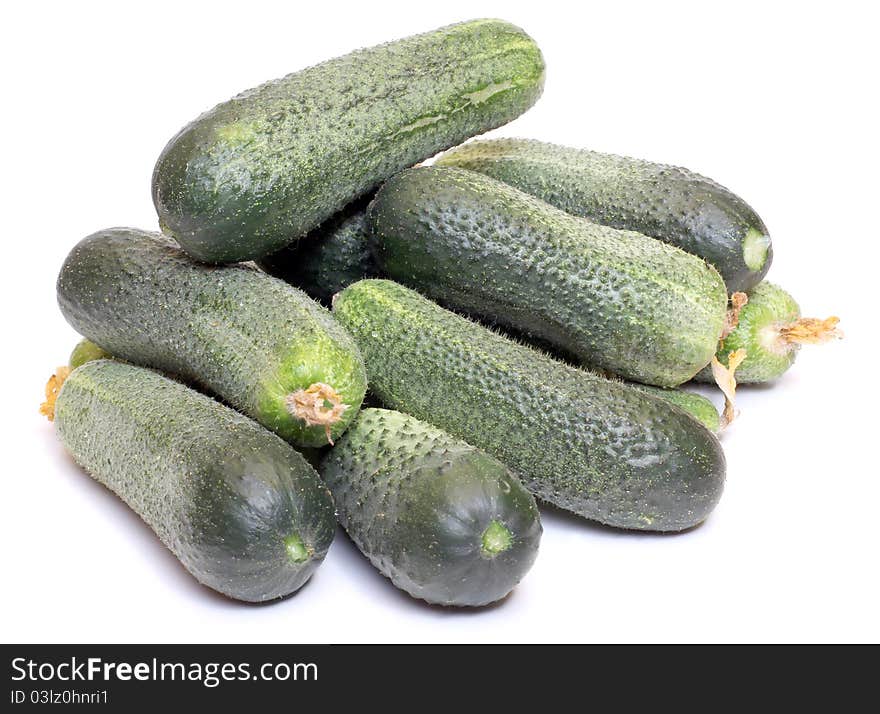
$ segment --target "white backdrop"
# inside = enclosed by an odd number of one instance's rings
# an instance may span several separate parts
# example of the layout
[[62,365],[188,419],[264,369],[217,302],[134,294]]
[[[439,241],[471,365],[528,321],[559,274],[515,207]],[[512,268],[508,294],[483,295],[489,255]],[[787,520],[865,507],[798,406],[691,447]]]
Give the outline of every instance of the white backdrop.
[[[147,3],[29,3],[4,12],[2,138],[3,290],[4,460],[0,519],[3,547],[0,636],[5,641],[243,641],[256,642],[429,641],[879,640],[877,530],[880,490],[875,444],[877,323],[874,292],[878,257],[877,22],[869,3],[837,2],[825,9],[807,3],[495,2],[445,0],[441,3],[153,2]],[[804,350],[794,369],[773,387],[741,390],[741,419],[722,436],[729,463],[726,495],[706,525],[681,536],[625,535],[545,510],[545,534],[536,566],[509,599],[485,611],[455,612],[428,607],[397,591],[362,558],[341,532],[314,580],[292,599],[261,607],[235,604],[199,586],[124,505],[74,466],[37,410],[45,380],[77,341],[55,306],[54,281],[63,258],[76,240],[100,228],[119,224],[155,228],[149,185],[153,162],[167,140],[196,114],[246,88],[352,49],[479,16],[498,16],[520,25],[540,43],[548,65],[545,95],[532,111],[492,135],[530,137],[684,165],[714,178],[742,195],[764,217],[774,239],[775,261],[769,277],[793,293],[809,316],[841,315],[845,341]]]

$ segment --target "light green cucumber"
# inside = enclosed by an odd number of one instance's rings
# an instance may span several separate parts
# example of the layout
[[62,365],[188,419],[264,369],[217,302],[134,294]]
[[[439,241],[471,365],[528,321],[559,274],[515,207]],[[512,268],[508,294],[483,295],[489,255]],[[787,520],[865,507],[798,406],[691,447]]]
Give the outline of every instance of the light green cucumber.
[[327,311],[302,292],[249,266],[211,267],[193,262],[165,236],[129,228],[115,228],[92,234],[74,247],[63,265],[57,283],[58,303],[66,319],[79,333],[118,358],[172,374],[201,386],[297,446],[321,446],[341,435],[358,410],[367,387],[364,366],[355,342]]
[[339,443],[330,450],[319,470],[334,495],[340,522],[358,547],[398,588],[430,603],[451,606],[482,606],[505,597],[528,571],[536,557],[542,530],[536,502],[509,469],[494,458],[416,418],[394,411],[373,408],[363,410]]
[[75,369],[85,363],[93,360],[113,358],[110,354],[86,338],[83,338],[74,348],[69,358],[69,365],[70,369]]
[[[748,301],[740,310],[736,326],[722,341],[716,357],[727,367],[729,355],[735,350],[743,350],[746,356],[734,373],[738,384],[763,383],[777,379],[792,366],[802,344],[821,343],[840,335],[837,325],[838,319],[834,317],[823,320],[812,318],[802,318],[799,306],[791,295],[775,284],[763,281],[748,294]],[[704,382],[714,382],[711,369],[706,368],[697,375],[696,380]]]
[[322,561],[336,531],[332,497],[312,467],[284,441],[246,417],[204,395],[152,371],[115,360],[95,360],[76,368],[64,381],[53,407],[57,435],[78,464],[127,503],[151,528],[199,582],[231,598],[259,603],[288,595],[304,585]]

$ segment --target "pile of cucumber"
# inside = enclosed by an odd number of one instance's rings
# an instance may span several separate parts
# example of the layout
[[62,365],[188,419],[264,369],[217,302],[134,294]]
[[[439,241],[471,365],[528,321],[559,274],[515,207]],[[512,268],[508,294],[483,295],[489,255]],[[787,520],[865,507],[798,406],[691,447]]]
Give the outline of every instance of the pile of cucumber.
[[[526,574],[537,556],[542,529],[536,499],[614,528],[666,532],[687,530],[707,518],[722,496],[726,460],[716,435],[723,421],[709,399],[676,387],[692,379],[740,382],[770,382],[790,367],[800,344],[834,337],[837,320],[804,320],[790,295],[764,280],[773,255],[767,228],[749,205],[719,184],[684,169],[526,140],[463,141],[516,119],[541,96],[545,70],[541,51],[525,32],[501,20],[476,20],[345,55],[247,91],[199,116],[168,142],[154,169],[152,187],[161,232],[115,227],[91,234],[72,248],[57,277],[58,302],[64,317],[85,338],[49,382],[43,410],[76,461],[138,513],[199,582],[237,600],[260,602],[289,595],[306,583],[329,551],[337,521],[381,573],[414,597],[440,605],[481,606],[504,598]],[[416,165],[450,148],[431,165]]]

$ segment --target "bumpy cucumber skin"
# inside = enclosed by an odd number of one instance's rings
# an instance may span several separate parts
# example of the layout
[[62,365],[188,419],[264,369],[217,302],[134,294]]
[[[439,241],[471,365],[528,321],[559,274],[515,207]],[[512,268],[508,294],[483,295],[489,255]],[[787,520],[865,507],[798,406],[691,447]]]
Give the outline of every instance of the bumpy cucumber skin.
[[[718,434],[721,429],[720,416],[712,401],[701,395],[678,388],[669,388],[652,386],[630,381],[622,381],[626,385],[663,399],[683,410],[713,433]],[[570,355],[550,344],[545,340],[540,340],[506,328],[501,328],[501,332],[516,342],[532,347],[556,359],[571,363],[577,363]],[[603,378],[621,381],[613,373],[597,370],[591,370]],[[489,323],[488,327],[494,330],[499,329],[497,325]]]
[[[772,261],[772,247],[766,226],[753,209],[735,194],[712,180],[683,168],[525,139],[499,139],[472,142],[452,150],[437,160],[437,166],[455,166],[488,175],[533,195],[567,212],[616,228],[634,230],[671,244],[702,258],[718,269],[725,281],[729,292],[748,291],[764,278]],[[767,246],[764,260],[746,260],[745,249],[747,236],[759,247]]]
[[[747,355],[735,372],[736,381],[740,384],[763,383],[777,379],[793,365],[799,350],[799,345],[780,345],[776,339],[778,334],[774,328],[793,322],[801,317],[799,305],[790,294],[775,284],[763,281],[750,292],[748,302],[741,310],[737,326],[723,341],[717,355],[720,362],[727,366],[729,354],[738,349],[743,349]],[[710,382],[715,381],[710,368],[706,368],[696,376],[697,381]]]
[[704,520],[719,500],[723,487],[726,460],[716,438],[688,414],[665,401],[557,361],[442,308],[409,289],[387,280],[364,280],[347,287],[334,301],[334,313],[356,338],[364,355],[372,389],[386,405],[424,420],[493,455],[512,469],[537,497],[582,516],[621,528],[679,532]]
[[660,398],[678,407],[698,421],[711,432],[716,434],[720,432],[721,424],[719,412],[712,402],[704,396],[681,389],[673,389],[656,387],[634,383],[627,383],[628,385],[646,393]]
[[[669,388],[652,386],[630,381],[621,380],[612,373],[595,369],[589,370],[604,378],[619,381],[626,385],[665,400],[686,412],[713,433],[718,434],[721,429],[720,415],[711,400],[698,394],[679,388]],[[489,322],[486,326],[495,331],[500,330],[505,336],[520,344],[526,345],[544,353],[552,358],[573,364],[577,363],[573,357],[544,340],[537,339]]]
[[84,337],[74,348],[70,355],[68,364],[71,369],[75,369],[85,363],[91,361],[112,358],[110,354]]
[[366,208],[373,195],[355,202],[303,238],[280,250],[258,261],[258,265],[268,273],[300,288],[312,297],[329,306],[332,296],[350,284],[364,278],[379,277],[379,268],[374,259],[366,217]]
[[[260,602],[286,596],[304,585],[322,561],[332,541],[335,529],[334,507],[330,493],[311,466],[285,442],[246,417],[204,395],[152,371],[113,360],[91,361],[73,371],[64,383],[55,405],[55,425],[60,439],[78,463],[135,510],[199,582],[230,597],[249,602]],[[300,547],[292,555],[288,545],[292,538]]]
[[[587,368],[582,366],[582,370],[589,370],[606,379],[622,381],[626,385],[661,398],[683,410],[702,424],[713,433],[718,434],[721,429],[720,416],[712,401],[700,395],[680,388],[658,387],[620,379],[611,372]],[[521,332],[489,322],[483,321],[486,326],[495,331],[499,331],[507,337],[520,344],[526,345],[544,353],[552,358],[577,365],[577,359],[564,351],[544,340],[525,335]]]
[[490,177],[458,168],[428,168],[406,170],[385,183],[369,207],[369,219],[374,236],[378,261],[385,274],[449,306],[547,340],[575,356],[581,362],[639,382],[672,387],[688,380],[711,360],[723,328],[727,302],[726,288],[718,273],[701,259],[641,234],[601,226],[573,216]]
[[178,133],[162,151],[153,173],[153,198],[161,224],[191,256],[203,261],[220,263],[260,258],[277,250],[311,230],[393,174],[463,140],[509,122],[534,104],[543,89],[544,61],[535,43],[521,29],[500,20],[474,20],[376,47],[359,50],[251,89],[201,115]]
[[356,344],[329,312],[297,289],[248,266],[211,267],[194,263],[165,236],[129,228],[116,228],[98,232],[84,239],[71,251],[60,272],[57,285],[59,307],[75,330],[118,358],[178,375],[203,387],[297,446],[322,446],[328,442],[324,427],[307,425],[289,412],[284,402],[288,394],[320,382],[332,386],[349,407],[331,430],[331,438],[339,437],[356,414],[367,388],[364,366]]
[[[430,603],[451,606],[482,606],[505,597],[528,571],[536,558],[542,529],[535,500],[503,463],[411,415],[383,409],[364,409],[340,441],[325,458],[319,471],[334,495],[339,520],[359,549],[399,588]],[[483,551],[482,537],[493,521],[504,526],[512,536],[511,546],[492,557]]]

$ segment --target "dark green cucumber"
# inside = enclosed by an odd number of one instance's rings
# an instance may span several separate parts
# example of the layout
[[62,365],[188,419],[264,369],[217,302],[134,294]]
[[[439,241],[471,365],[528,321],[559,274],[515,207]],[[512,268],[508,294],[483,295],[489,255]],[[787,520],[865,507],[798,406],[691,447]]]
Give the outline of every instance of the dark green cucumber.
[[333,539],[335,528],[333,499],[313,468],[285,442],[246,417],[204,395],[152,371],[114,360],[90,361],[72,372],[63,384],[54,406],[55,427],[63,444],[82,467],[126,502],[156,533],[195,578],[208,587],[241,601],[260,602],[289,595],[303,585],[322,561]]
[[767,228],[753,209],[735,194],[712,180],[682,168],[524,139],[500,139],[472,142],[452,150],[437,160],[436,165],[453,166],[483,173],[533,195],[567,212],[616,228],[634,230],[671,244],[703,258],[720,271],[730,293],[749,290],[763,279],[772,261],[772,249]]
[[71,369],[75,369],[85,363],[91,361],[112,358],[112,355],[84,337],[74,348],[70,355],[68,364]]
[[[822,320],[801,317],[800,308],[792,296],[777,285],[764,281],[749,293],[747,302],[740,310],[736,327],[721,342],[717,355],[720,362],[727,367],[730,353],[736,350],[744,350],[745,358],[735,371],[736,382],[740,384],[768,382],[778,378],[791,367],[802,344],[821,342],[839,335],[836,328],[837,318]],[[713,382],[714,378],[710,368],[706,368],[695,377],[698,381]]]
[[329,306],[332,296],[350,284],[364,278],[379,277],[379,269],[375,262],[370,242],[370,235],[366,220],[366,207],[372,195],[355,202],[300,240],[258,261],[259,266],[268,273],[298,287],[314,298]]
[[718,440],[696,420],[669,402],[558,361],[442,308],[412,290],[387,280],[364,280],[347,287],[334,300],[334,314],[354,335],[364,354],[372,391],[388,406],[424,420],[493,455],[513,470],[536,496],[582,516],[621,528],[662,531],[684,530],[704,520],[721,497],[726,463]]
[[162,226],[195,259],[219,263],[261,258],[299,238],[393,174],[473,136],[511,121],[531,106],[541,94],[544,77],[544,61],[534,41],[518,28],[501,20],[474,20],[348,54],[249,90],[201,115],[177,134],[162,151],[153,173],[153,199]]
[[412,168],[390,179],[377,194],[368,211],[379,263],[386,275],[415,288],[446,305],[507,326],[557,345],[582,362],[638,382],[673,387],[692,378],[713,356],[724,325],[728,293],[718,273],[699,258],[641,234],[602,226],[573,216],[490,177],[458,168]]
[[58,299],[63,315],[77,331],[116,357],[176,375],[200,385],[297,446],[319,446],[341,434],[358,410],[366,389],[364,366],[356,344],[328,312],[301,291],[248,266],[211,267],[194,263],[165,236],[128,228],[115,228],[96,233],[81,241],[69,254],[57,280]]
[[337,445],[326,456],[319,470],[334,495],[339,520],[359,549],[400,589],[429,603],[452,606],[482,606],[505,597],[529,570],[537,554],[542,529],[535,500],[503,463],[426,423],[399,412],[380,409],[364,409]]

